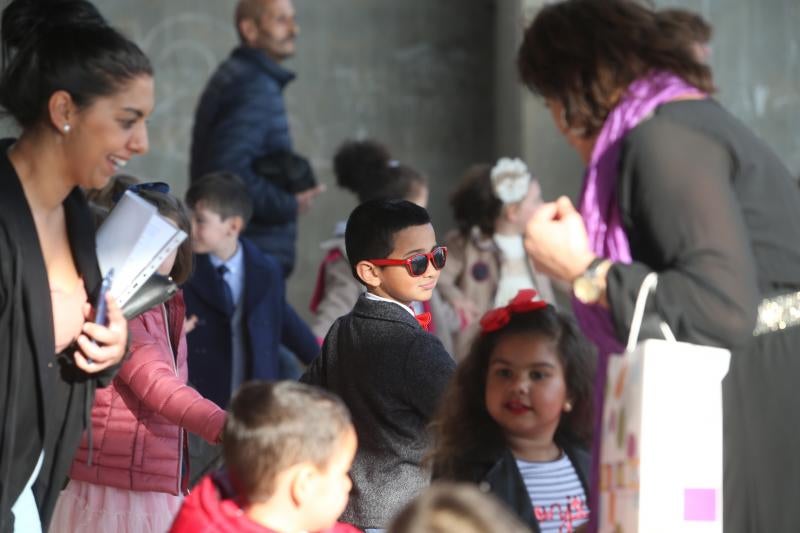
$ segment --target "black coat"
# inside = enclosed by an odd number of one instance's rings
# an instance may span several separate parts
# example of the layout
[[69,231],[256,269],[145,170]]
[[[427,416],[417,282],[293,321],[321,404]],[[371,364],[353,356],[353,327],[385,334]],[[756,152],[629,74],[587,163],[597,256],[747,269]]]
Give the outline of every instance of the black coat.
[[[540,533],[539,525],[536,519],[531,500],[513,455],[509,449],[505,448],[494,453],[487,453],[485,457],[481,457],[460,466],[459,471],[451,476],[445,476],[454,481],[472,482],[478,484],[482,491],[491,493],[507,505],[514,514],[535,533]],[[559,441],[559,445],[563,448],[573,465],[588,499],[589,493],[588,478],[590,462],[590,455],[584,448],[567,443]],[[444,477],[434,476],[439,480]],[[594,508],[589,511],[594,512]]]
[[[114,370],[91,376],[75,367],[69,354],[54,355],[54,331],[48,278],[33,218],[17,175],[7,156],[7,151],[13,140],[0,140],[0,531],[13,531],[13,518],[10,510],[33,471],[43,449],[45,460],[33,488],[43,525],[46,529],[59,493],[62,488],[92,405],[95,387],[109,382]],[[75,264],[90,294],[95,293],[100,283],[100,275],[95,252],[94,227],[85,199],[76,187],[63,202],[69,240]]]
[[427,426],[455,369],[455,363],[437,337],[423,330],[412,315],[395,303],[371,300],[362,294],[351,312],[334,322],[324,342],[322,354],[309,367],[301,381],[331,390],[340,396],[351,411],[359,445],[351,471],[353,486],[348,505],[341,519],[362,528],[386,528],[394,515],[430,483],[430,473],[420,464],[430,443]]

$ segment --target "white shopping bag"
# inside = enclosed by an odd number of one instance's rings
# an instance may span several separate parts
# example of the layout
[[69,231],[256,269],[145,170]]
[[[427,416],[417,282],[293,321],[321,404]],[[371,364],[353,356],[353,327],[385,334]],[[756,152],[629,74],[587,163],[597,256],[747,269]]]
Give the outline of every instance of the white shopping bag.
[[646,298],[657,282],[656,274],[652,273],[644,279],[637,301],[627,347],[624,354],[610,357],[607,373],[600,455],[600,533],[722,533],[722,401],[721,382],[728,370],[730,351],[676,341],[666,326],[662,326],[669,341],[647,340],[637,344]]

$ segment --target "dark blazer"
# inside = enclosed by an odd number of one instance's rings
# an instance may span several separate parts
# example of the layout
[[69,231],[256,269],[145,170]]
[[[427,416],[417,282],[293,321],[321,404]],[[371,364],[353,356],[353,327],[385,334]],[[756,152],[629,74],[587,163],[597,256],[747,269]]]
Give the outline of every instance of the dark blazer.
[[429,484],[430,474],[421,465],[422,458],[430,443],[427,426],[437,407],[439,400],[455,369],[455,363],[438,338],[422,329],[412,315],[395,303],[369,300],[362,294],[350,313],[335,321],[325,340],[322,353],[300,380],[338,393],[350,410],[359,440],[358,450],[351,471],[353,486],[348,505],[341,519],[362,528],[385,528],[395,514]]
[[[319,353],[319,346],[313,333],[286,301],[285,282],[280,267],[275,260],[264,254],[245,238],[239,241],[243,248],[245,277],[242,298],[247,357],[245,379],[273,380],[278,378],[278,347],[282,343],[306,363],[310,363]],[[189,380],[204,396],[225,408],[233,392],[230,387],[231,375],[232,332],[230,318],[225,309],[222,280],[215,270],[207,254],[196,254],[195,259],[195,271],[183,288],[188,316],[197,315],[198,324],[187,336],[189,355]]]
[[[453,476],[443,476],[442,479],[446,478],[451,480],[477,483],[482,491],[491,493],[507,505],[523,523],[527,524],[534,533],[540,533],[539,525],[536,519],[531,500],[513,455],[509,449],[505,448],[493,454],[488,454],[483,458],[477,458],[473,461],[463,465]],[[580,480],[588,500],[589,495],[588,478],[590,462],[590,456],[587,450],[582,447],[574,445],[566,441],[559,441],[559,445],[563,448],[573,465]],[[435,476],[438,480],[441,476]]]
[[245,233],[261,250],[270,253],[280,262],[286,276],[293,269],[295,254],[297,203],[294,195],[281,189],[255,172],[253,166],[255,161],[274,152],[292,149],[288,120],[283,97],[283,89],[296,76],[271,60],[261,50],[240,46],[221,64],[209,80],[198,102],[192,135],[190,179],[195,180],[210,172],[225,171],[235,173],[245,182],[253,202],[253,216]]
[[[14,140],[0,140],[0,531],[13,530],[13,519],[10,510],[33,471],[42,449],[46,458],[33,488],[43,525],[46,531],[58,494],[67,478],[67,473],[92,406],[95,387],[107,385],[117,368],[110,369],[98,375],[88,375],[74,366],[69,348],[57,357],[54,353],[54,335],[50,294],[47,273],[32,215],[18,177],[7,156],[7,150]],[[63,202],[69,242],[74,260],[89,294],[94,294],[99,286],[100,275],[95,252],[94,226],[83,194],[76,187]]]

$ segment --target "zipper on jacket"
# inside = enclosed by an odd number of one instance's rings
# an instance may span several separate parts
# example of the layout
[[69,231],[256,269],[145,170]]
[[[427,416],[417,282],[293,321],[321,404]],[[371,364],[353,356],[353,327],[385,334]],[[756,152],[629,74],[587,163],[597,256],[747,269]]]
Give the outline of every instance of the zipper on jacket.
[[[173,349],[169,329],[169,319],[166,308],[166,304],[162,304],[161,307],[164,320],[167,342],[169,348],[175,374],[179,377],[177,362],[177,357]],[[184,432],[182,427],[178,426],[179,432],[179,463],[178,474],[177,493],[182,495],[182,479],[184,462],[183,438]]]

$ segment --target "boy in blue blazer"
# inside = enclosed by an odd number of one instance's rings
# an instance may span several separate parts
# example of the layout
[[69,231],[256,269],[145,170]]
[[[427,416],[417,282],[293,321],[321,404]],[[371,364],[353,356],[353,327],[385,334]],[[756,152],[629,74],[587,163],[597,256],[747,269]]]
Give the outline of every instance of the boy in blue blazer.
[[192,211],[192,236],[195,255],[195,272],[184,287],[187,315],[196,323],[188,335],[189,379],[201,394],[225,409],[232,394],[242,382],[254,379],[267,380],[279,379],[279,345],[284,345],[306,363],[310,363],[320,352],[315,336],[287,302],[285,296],[285,283],[280,266],[274,258],[265,254],[240,235],[252,215],[252,204],[243,182],[235,175],[228,173],[213,173],[195,181],[186,194],[186,202]]

